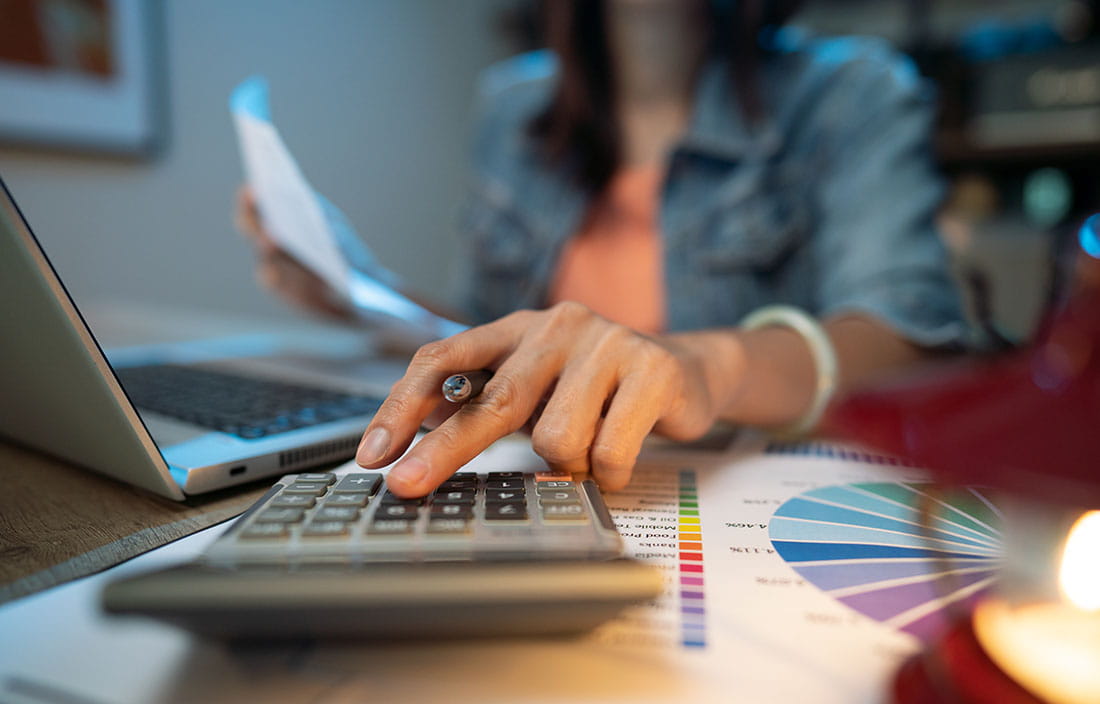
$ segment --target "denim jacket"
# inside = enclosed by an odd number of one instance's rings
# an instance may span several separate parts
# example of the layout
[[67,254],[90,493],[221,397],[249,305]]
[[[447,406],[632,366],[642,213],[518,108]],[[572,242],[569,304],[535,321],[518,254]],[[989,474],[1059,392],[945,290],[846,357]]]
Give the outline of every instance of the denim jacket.
[[[664,242],[668,330],[675,331],[736,325],[748,312],[768,303],[788,303],[822,317],[848,310],[869,313],[917,344],[935,346],[962,343],[966,332],[960,302],[949,275],[947,257],[933,222],[943,192],[934,168],[929,137],[933,112],[929,95],[911,64],[876,39],[818,39],[772,55],[762,67],[759,84],[767,115],[751,125],[741,114],[725,65],[711,64],[701,72],[688,131],[671,152],[661,194],[659,226]],[[467,309],[476,322],[484,322],[520,308],[543,308],[563,244],[577,231],[590,201],[566,172],[547,162],[526,127],[552,96],[556,58],[546,51],[519,56],[490,68],[482,82],[483,105],[473,145],[474,174],[462,228],[470,258],[466,286]]]

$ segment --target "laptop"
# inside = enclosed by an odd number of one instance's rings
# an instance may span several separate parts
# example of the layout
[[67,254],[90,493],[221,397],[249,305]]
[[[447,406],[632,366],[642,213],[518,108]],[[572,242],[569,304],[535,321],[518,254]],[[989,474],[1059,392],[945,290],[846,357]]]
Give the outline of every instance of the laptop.
[[88,321],[76,305],[4,183],[0,184],[0,435],[169,498],[175,499],[353,457],[363,430],[380,403],[380,394],[361,378],[338,371],[350,367],[331,355],[311,359],[272,340],[219,351],[217,344],[156,346],[106,355]]

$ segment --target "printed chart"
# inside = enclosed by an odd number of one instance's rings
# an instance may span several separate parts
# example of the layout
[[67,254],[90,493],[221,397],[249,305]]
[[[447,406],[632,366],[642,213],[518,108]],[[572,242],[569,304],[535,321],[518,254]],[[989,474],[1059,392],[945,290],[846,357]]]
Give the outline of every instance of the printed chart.
[[940,631],[957,608],[966,606],[991,584],[1000,560],[999,511],[980,490],[970,489],[944,494],[929,483],[873,482],[816,488],[789,499],[776,510],[769,524],[770,539],[778,554],[804,578],[849,607],[894,628],[925,640]]
[[665,575],[666,587],[663,595],[654,602],[630,609],[618,620],[599,631],[595,639],[604,643],[627,645],[655,645],[700,649],[707,646],[704,556],[699,497],[695,470],[670,471],[666,468],[639,468],[627,490],[607,497],[609,507],[630,554],[661,569]]

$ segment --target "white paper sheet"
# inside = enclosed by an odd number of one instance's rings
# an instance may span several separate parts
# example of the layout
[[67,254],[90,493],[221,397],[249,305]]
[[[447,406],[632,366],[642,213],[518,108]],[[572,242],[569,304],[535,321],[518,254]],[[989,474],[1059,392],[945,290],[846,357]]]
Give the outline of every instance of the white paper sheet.
[[[210,529],[100,575],[0,608],[0,700],[20,703],[40,700],[17,696],[29,686],[52,688],[78,702],[195,702],[199,701],[336,702],[380,701],[477,703],[556,702],[668,702],[850,704],[883,702],[889,679],[903,658],[918,648],[916,639],[859,614],[801,578],[773,549],[766,526],[773,513],[785,500],[815,487],[853,482],[921,478],[920,472],[851,460],[762,454],[751,436],[729,454],[648,450],[629,489],[608,498],[631,553],[657,565],[668,575],[668,591],[655,602],[638,606],[590,634],[578,638],[394,644],[375,646],[306,643],[259,649],[201,642],[174,628],[147,621],[107,618],[98,611],[97,594],[105,581],[130,571],[193,556],[221,529]],[[475,469],[538,466],[525,441],[500,443],[475,461]],[[700,596],[685,599],[680,578],[685,559],[679,544],[684,525],[698,525],[702,558],[687,556],[686,563],[701,565],[702,585],[689,585]],[[689,483],[696,487],[697,506],[691,507]]]
[[[452,335],[465,329],[464,325],[434,314],[394,289],[395,276],[377,264],[345,215],[334,204],[313,190],[274,125],[270,113],[267,82],[261,77],[251,77],[237,86],[230,99],[230,106],[236,127],[247,180],[252,189],[266,228],[276,243],[324,280],[335,293],[353,305],[358,314],[369,321],[407,328],[409,333],[418,332],[425,340]],[[349,259],[345,248],[354,248],[358,254],[355,261]]]

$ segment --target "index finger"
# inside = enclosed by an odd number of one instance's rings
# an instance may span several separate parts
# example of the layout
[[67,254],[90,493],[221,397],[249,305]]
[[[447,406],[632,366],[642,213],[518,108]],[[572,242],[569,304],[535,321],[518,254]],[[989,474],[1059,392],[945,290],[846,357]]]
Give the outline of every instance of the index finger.
[[560,371],[554,362],[547,363],[528,345],[521,345],[515,354],[504,362],[479,396],[466,403],[437,428],[429,433],[392,468],[387,478],[387,487],[397,495],[411,497],[425,494],[496,441],[522,427]]
[[361,466],[372,468],[381,467],[399,457],[408,447],[422,423],[442,401],[441,384],[451,374],[483,368],[493,369],[517,344],[523,326],[521,313],[515,313],[483,326],[475,327],[446,339],[424,345],[415,354],[404,375],[393,387],[365,431],[356,459]]

